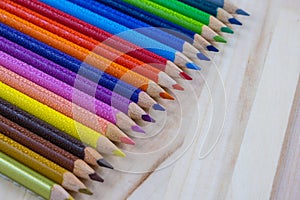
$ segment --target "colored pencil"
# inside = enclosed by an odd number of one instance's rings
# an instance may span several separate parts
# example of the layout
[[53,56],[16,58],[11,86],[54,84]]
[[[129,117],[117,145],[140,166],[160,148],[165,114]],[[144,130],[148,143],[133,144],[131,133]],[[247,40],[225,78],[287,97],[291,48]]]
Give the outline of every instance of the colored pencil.
[[96,0],[114,9],[131,16],[135,18],[145,22],[154,27],[162,28],[163,30],[179,37],[187,41],[200,50],[206,50],[214,52],[218,52],[219,50],[203,38],[202,36],[176,24],[145,11],[120,0]]
[[227,1],[223,0],[205,0],[209,2],[210,2],[227,11],[228,13],[242,15],[249,16],[251,15],[242,9],[238,7],[232,3],[226,0]]
[[0,65],[0,81],[17,90],[52,108],[57,111],[98,132],[104,133],[106,137],[115,142],[122,142],[126,144],[135,144],[133,140],[132,140],[114,125],[111,123],[84,109],[61,97],[49,91],[13,72],[5,68]]
[[113,35],[101,29],[72,16],[45,4],[37,1],[25,0],[15,0],[14,2],[24,6],[42,15],[52,19],[64,25],[80,32],[88,36],[106,44],[146,63],[148,63],[160,70],[165,72],[172,77],[180,77],[189,80],[193,79],[174,64],[174,63],[166,59],[143,48],[141,48],[115,35]]
[[0,173],[4,175],[21,185],[47,200],[74,200],[72,196],[59,185],[47,178],[41,175],[33,170],[11,158],[4,153],[0,152]]
[[226,43],[226,40],[204,24],[188,17],[172,10],[150,1],[146,0],[134,1],[136,0],[124,0],[124,1],[151,13],[168,20],[172,21],[172,22],[184,27],[199,34],[209,41],[214,41],[219,42]]
[[60,81],[21,61],[1,51],[0,52],[0,65],[1,65],[10,70],[49,90],[62,97],[99,116],[116,125],[123,130],[127,132],[134,131],[144,133],[141,127],[140,127],[130,118],[126,115],[120,111],[90,96]]
[[71,136],[76,138],[82,141],[88,145],[97,149],[98,151],[123,157],[126,155],[112,143],[104,136],[85,126],[71,119],[60,113],[37,101],[10,87],[0,81],[0,88],[2,92],[0,93],[0,97],[24,110],[59,129],[65,132]]
[[99,153],[92,148],[86,146],[80,141],[57,129],[49,124],[41,120],[13,105],[1,98],[0,99],[0,111],[1,115],[25,128],[39,136],[47,140],[65,150],[82,159],[86,162],[92,165],[97,165],[104,167],[113,169],[112,165],[107,162]]
[[151,0],[154,2],[165,7],[182,14],[193,19],[202,23],[208,26],[212,29],[217,32],[233,33],[233,31],[228,27],[213,16],[207,13],[188,5],[178,1],[174,0],[162,1],[164,0]]
[[240,22],[233,16],[223,9],[212,3],[205,0],[178,0],[180,1],[196,8],[197,8],[214,16],[218,19],[222,21],[223,23],[228,24],[242,25],[242,23]]
[[178,84],[164,72],[160,71],[152,66],[138,60],[111,47],[84,35],[72,29],[58,23],[50,19],[28,9],[22,6],[7,0],[0,1],[0,7],[5,10],[38,26],[51,32],[72,42],[108,59],[113,61],[146,77],[150,79],[160,85],[164,87],[182,90],[184,89]]
[[0,132],[4,135],[8,137],[31,150],[64,168],[80,178],[102,182],[104,181],[91,167],[82,160],[68,152],[47,141],[24,128],[0,115]]
[[[2,51],[10,55],[15,58],[24,62],[44,72],[51,76],[64,82],[70,86],[75,88],[107,104],[116,108],[126,114],[132,118],[141,118],[146,121],[153,121],[151,117],[135,103],[103,87],[102,87],[87,79],[46,59],[16,44],[0,36],[0,47]],[[102,130],[104,134],[107,131]]]
[[34,52],[68,69],[76,74],[81,75],[86,78],[98,84],[135,102],[140,106],[147,109],[152,108],[156,110],[164,111],[165,109],[150,97],[147,93],[128,84],[114,77],[80,61],[45,44],[24,34],[5,25],[0,22],[0,35],[5,38]]
[[179,66],[184,68],[188,68],[197,70],[201,69],[182,53],[176,50],[157,41],[143,35],[120,24],[99,15],[87,9],[81,7],[68,1],[44,0],[40,0],[43,2],[55,8],[74,16],[93,25],[103,29],[106,31],[116,35],[133,43],[140,46],[140,47],[145,48],[173,62]]
[[8,137],[0,133],[0,147],[1,151],[16,160],[20,162],[50,179],[59,184],[63,186],[65,189],[70,190],[75,192],[79,192],[91,195],[92,193],[74,174],[51,161],[45,158],[26,147],[20,144]]
[[0,21],[18,30],[35,38],[56,48],[74,57],[93,66],[114,76],[128,83],[145,91],[150,95],[155,97],[159,97],[167,99],[174,100],[174,98],[154,82],[145,77],[130,70],[116,63],[109,60],[90,51],[71,42],[52,33],[16,16],[4,10],[0,9],[0,14],[1,16]]
[[138,32],[146,36],[162,43],[175,49],[176,50],[181,52],[189,58],[192,59],[196,59],[209,61],[210,59],[188,42],[180,38],[154,27],[139,20],[109,7],[96,1],[92,0],[81,1],[79,0],[68,0],[80,6],[90,10],[98,14],[122,25],[130,29],[134,29]]

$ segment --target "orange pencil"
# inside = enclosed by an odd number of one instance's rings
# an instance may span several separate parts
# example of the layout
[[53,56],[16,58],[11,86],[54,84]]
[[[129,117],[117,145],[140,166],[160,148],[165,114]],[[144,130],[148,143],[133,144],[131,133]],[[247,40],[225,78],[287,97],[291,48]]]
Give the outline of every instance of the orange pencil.
[[160,85],[164,87],[177,89],[182,90],[184,89],[178,84],[164,72],[156,68],[119,51],[92,38],[86,36],[74,30],[59,23],[30,10],[22,6],[7,0],[0,1],[0,8],[1,8],[44,29],[55,34],[80,46],[92,51],[97,54],[115,62],[121,65],[150,79]]
[[56,35],[31,23],[16,16],[4,10],[0,9],[0,22],[1,22],[28,35],[45,43],[76,58],[93,66],[132,85],[145,91],[153,97],[161,97],[166,99],[175,100],[170,94],[165,91],[154,82],[145,77],[138,74],[118,64],[96,54],[67,40]]

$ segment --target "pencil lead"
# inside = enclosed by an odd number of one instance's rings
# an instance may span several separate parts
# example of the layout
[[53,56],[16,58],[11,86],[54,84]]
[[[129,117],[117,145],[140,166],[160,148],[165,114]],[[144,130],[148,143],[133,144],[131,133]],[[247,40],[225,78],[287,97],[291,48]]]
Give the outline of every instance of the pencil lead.
[[231,18],[227,20],[232,24],[238,25],[242,25],[242,23],[235,18]]
[[232,34],[235,32],[233,30],[228,27],[222,27],[221,30],[223,32]]
[[143,114],[145,115],[142,115],[142,119],[145,121],[150,122],[154,122],[156,121],[147,114]]
[[103,158],[98,160],[97,159],[97,163],[99,166],[111,169],[114,169],[114,167],[104,159]]
[[93,180],[100,182],[104,182],[104,179],[100,177],[97,173],[92,173],[94,174],[89,174],[89,177]]
[[160,97],[165,98],[163,99],[175,100],[175,98],[166,92],[161,92],[160,95]]
[[201,68],[195,64],[193,63],[187,63],[186,66],[187,68],[197,70],[201,70]]
[[81,194],[82,193],[89,195],[92,195],[93,193],[88,189],[86,188],[82,188],[78,190]]
[[202,53],[197,53],[197,57],[201,60],[210,61],[210,58],[209,58],[205,55]]
[[227,41],[222,37],[218,35],[214,37],[214,40],[218,42],[225,43],[227,43]]
[[131,138],[127,137],[120,137],[120,141],[125,144],[135,145],[135,143]]
[[174,89],[183,91],[185,89],[183,87],[178,84],[175,84],[171,86],[174,88]]
[[71,197],[69,197],[64,200],[74,200],[74,198],[70,196]]
[[135,125],[131,127],[132,130],[136,132],[145,133],[145,132],[140,126],[136,125]]
[[126,157],[126,154],[119,149],[117,149],[113,151],[113,154],[116,156],[122,157]]
[[247,16],[250,16],[250,14],[245,11],[241,9],[237,9],[236,12],[236,14]]
[[152,107],[154,110],[165,111],[165,108],[163,107],[159,104],[154,104]]
[[187,80],[193,80],[192,77],[190,77],[187,73],[183,72],[181,72],[180,75],[181,77]]
[[207,48],[208,51],[219,52],[219,50],[217,48],[212,45],[208,45]]

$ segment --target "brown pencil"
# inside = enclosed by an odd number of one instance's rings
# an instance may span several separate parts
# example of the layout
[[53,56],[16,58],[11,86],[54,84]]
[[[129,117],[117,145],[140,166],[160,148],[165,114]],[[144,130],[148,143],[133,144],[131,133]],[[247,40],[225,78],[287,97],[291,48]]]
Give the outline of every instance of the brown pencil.
[[36,171],[57,183],[63,186],[65,189],[73,191],[87,194],[91,195],[92,193],[74,174],[51,161],[43,157],[24,146],[20,144],[6,136],[0,133],[0,151],[8,155],[14,159],[20,162]]
[[0,132],[10,138],[30,149],[35,152],[57,164],[66,169],[72,172],[77,176],[81,178],[94,180],[96,181],[103,182],[104,180],[88,165],[82,160],[68,152],[60,148],[46,140],[38,136],[24,128],[15,123],[0,115]]

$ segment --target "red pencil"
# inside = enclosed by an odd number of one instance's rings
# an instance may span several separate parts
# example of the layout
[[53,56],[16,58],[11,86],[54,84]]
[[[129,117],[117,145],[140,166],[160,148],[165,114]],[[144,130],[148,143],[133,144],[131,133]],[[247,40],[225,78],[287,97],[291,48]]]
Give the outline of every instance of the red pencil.
[[85,35],[101,42],[103,42],[107,45],[119,50],[119,51],[124,52],[133,57],[146,63],[148,63],[160,70],[165,72],[172,77],[180,77],[189,80],[193,79],[175,65],[175,64],[168,60],[151,52],[141,48],[129,42],[98,28],[67,14],[35,0],[15,0],[13,1],[27,8],[53,20],[77,31]]
[[102,56],[119,64],[152,80],[163,87],[172,88],[182,90],[184,89],[178,84],[164,72],[157,69],[152,66],[134,58],[98,41],[59,23],[30,10],[22,6],[7,0],[2,0],[0,3],[0,7],[15,15],[16,15],[40,27],[51,32],[72,42]]

